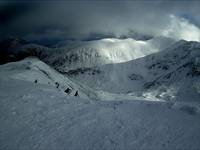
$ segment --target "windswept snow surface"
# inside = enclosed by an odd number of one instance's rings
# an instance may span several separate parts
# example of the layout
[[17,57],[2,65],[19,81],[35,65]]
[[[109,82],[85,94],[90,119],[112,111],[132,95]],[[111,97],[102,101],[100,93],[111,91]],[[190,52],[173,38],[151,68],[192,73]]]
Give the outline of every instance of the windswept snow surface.
[[[103,149],[110,150],[156,149],[160,150],[165,149],[200,149],[200,103],[199,99],[200,91],[200,85],[199,72],[195,72],[193,62],[196,58],[200,49],[199,43],[193,42],[180,41],[171,47],[157,53],[130,61],[122,63],[107,64],[102,66],[72,70],[73,78],[69,77],[69,72],[65,75],[61,74],[49,66],[38,59],[30,57],[18,62],[9,63],[0,66],[0,149],[4,150],[17,149],[67,149],[77,150],[94,149],[101,150]],[[37,48],[30,49],[30,51],[41,57],[50,61],[48,51],[54,57],[62,62],[59,56],[64,56],[61,50],[53,52],[57,55],[54,56],[51,50],[45,51],[46,47],[39,47],[46,53],[40,53]],[[68,94],[63,91],[67,88],[72,89],[72,93]],[[75,98],[74,93],[79,90],[79,96]],[[105,39],[106,42],[113,43],[112,39]],[[62,65],[58,64],[51,65],[55,67],[57,65],[64,69]],[[60,83],[57,89],[56,82]],[[74,62],[70,63],[73,67]]]
[[38,59],[34,57],[30,57],[18,62],[14,62],[3,65],[0,66],[0,78],[12,79],[16,79],[24,81],[28,81],[34,83],[37,79],[37,83],[47,85],[54,87],[56,87],[56,81],[59,85],[58,90],[63,91],[67,89],[67,88],[71,89],[71,94],[70,92],[69,96],[73,96],[77,90],[79,92],[79,96],[85,98],[91,98],[95,99],[97,97],[93,90],[88,87],[83,85],[76,81],[61,74]]
[[155,102],[135,100],[136,101],[129,101],[125,99],[121,99],[121,101],[97,101],[67,96],[62,92],[56,88],[47,84],[36,83],[19,79],[12,79],[5,77],[0,77],[0,149],[4,150],[17,149],[66,149],[80,150],[91,149],[95,149],[100,150],[105,149],[109,150],[116,149],[120,150],[123,149],[129,150],[136,149],[196,149],[200,149],[200,145],[199,141],[200,137],[200,119],[198,103],[189,104],[185,103],[177,103]]

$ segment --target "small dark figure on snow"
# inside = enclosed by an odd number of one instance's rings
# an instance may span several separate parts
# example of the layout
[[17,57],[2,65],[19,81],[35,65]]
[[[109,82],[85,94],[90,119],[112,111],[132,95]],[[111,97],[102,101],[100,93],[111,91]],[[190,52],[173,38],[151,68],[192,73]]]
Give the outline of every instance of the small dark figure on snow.
[[75,97],[79,96],[78,92],[77,90],[74,96],[77,96]]
[[57,82],[55,82],[56,86],[57,89],[59,87],[59,83]]
[[33,82],[37,83],[39,81],[36,80]]
[[71,89],[67,88],[65,91],[65,93],[70,94],[71,93]]

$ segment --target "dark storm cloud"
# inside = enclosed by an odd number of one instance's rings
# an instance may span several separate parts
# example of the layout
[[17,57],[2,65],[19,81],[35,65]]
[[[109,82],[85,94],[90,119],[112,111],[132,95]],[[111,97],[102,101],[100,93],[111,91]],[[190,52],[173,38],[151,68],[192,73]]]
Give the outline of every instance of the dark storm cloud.
[[170,14],[187,19],[198,27],[200,24],[200,19],[199,15],[200,11],[200,3],[197,1],[188,1],[184,0],[174,1],[151,0],[137,1],[87,1],[82,1],[28,1],[14,2],[12,1],[7,4],[2,4],[0,14],[2,24],[1,22],[2,33],[5,35],[22,35],[30,39],[39,38],[37,39],[48,38],[77,38],[84,37],[93,33],[113,34],[119,36],[127,33],[132,30],[148,34],[159,35],[168,26],[171,19]]
[[18,18],[30,12],[35,11],[36,4],[20,3],[12,1],[0,1],[0,33],[2,38],[5,35],[11,35],[13,34],[22,32],[22,30],[20,31],[18,27],[17,29],[18,24],[15,22],[19,19]]
[[4,6],[2,3],[3,6],[1,6],[0,11],[0,22],[2,26],[2,24],[6,24],[8,23],[19,16],[22,15],[28,11],[30,11],[33,7],[33,5],[29,5],[25,3],[21,3],[13,2],[14,3],[5,4],[4,2]]

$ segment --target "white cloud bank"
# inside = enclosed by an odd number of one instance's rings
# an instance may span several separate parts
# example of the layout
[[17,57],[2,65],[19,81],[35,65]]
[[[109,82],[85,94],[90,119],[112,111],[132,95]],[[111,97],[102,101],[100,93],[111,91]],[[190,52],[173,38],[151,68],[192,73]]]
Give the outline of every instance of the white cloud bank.
[[187,20],[186,19],[177,17],[173,15],[170,15],[170,20],[169,24],[163,32],[162,35],[164,36],[171,37],[177,39],[182,39],[188,41],[196,41],[200,42],[200,29],[198,27],[191,23]]

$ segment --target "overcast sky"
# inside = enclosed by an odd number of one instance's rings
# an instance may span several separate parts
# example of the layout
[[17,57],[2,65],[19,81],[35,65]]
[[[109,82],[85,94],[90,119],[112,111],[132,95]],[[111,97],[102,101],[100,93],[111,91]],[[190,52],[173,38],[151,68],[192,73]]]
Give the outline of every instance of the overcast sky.
[[47,38],[51,39],[73,38],[77,38],[87,37],[89,34],[94,33],[113,34],[118,36],[127,34],[130,30],[145,34],[150,34],[154,36],[167,36],[179,39],[193,40],[200,41],[200,1],[182,0],[172,0],[168,1],[164,0],[127,0],[129,1],[115,0],[105,1],[99,0],[94,1],[86,0],[82,0],[52,1],[4,1],[0,0],[0,31],[1,37],[12,35],[15,36],[22,36],[31,39],[40,39]]

